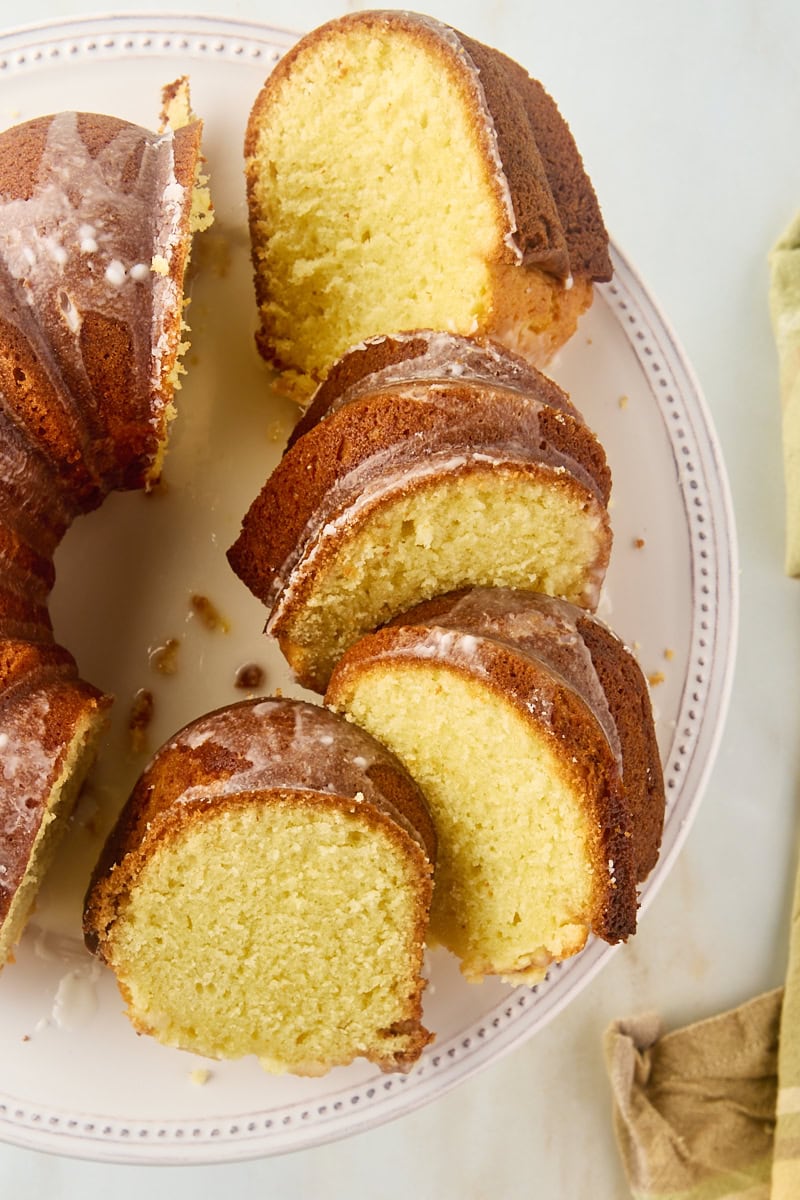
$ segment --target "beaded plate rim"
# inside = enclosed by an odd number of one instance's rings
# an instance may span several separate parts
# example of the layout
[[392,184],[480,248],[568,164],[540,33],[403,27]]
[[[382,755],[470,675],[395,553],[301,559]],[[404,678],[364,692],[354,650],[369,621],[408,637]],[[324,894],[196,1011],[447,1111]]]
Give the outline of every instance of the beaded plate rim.
[[[20,1146],[102,1161],[141,1163],[206,1163],[241,1160],[317,1145],[379,1125],[426,1103],[471,1076],[541,1028],[588,984],[616,949],[593,940],[578,957],[556,967],[538,988],[518,988],[479,1022],[429,1049],[408,1076],[377,1077],[325,1100],[192,1121],[106,1120],[102,1115],[70,1113],[22,1104],[0,1090],[0,1138]],[[715,758],[730,695],[738,618],[737,558],[733,511],[721,450],[698,383],[673,332],[631,264],[613,243],[614,281],[598,288],[598,296],[614,313],[648,380],[669,438],[689,529],[693,582],[690,665],[665,766],[667,811],[660,863],[642,891],[642,910],[648,906],[669,871],[688,833]],[[155,56],[258,61],[273,65],[298,37],[289,31],[257,23],[183,14],[118,14],[39,23],[0,35],[0,81],[65,60],[105,61],[121,56]]]

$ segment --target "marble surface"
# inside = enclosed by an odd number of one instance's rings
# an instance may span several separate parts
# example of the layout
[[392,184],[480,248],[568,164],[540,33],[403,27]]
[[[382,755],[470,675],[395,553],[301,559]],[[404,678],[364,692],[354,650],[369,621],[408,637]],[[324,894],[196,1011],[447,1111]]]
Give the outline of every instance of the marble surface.
[[[670,1026],[719,1011],[779,982],[785,965],[788,916],[795,863],[800,746],[798,583],[782,576],[783,503],[776,366],[767,311],[767,250],[800,201],[796,48],[800,43],[800,9],[794,0],[674,0],[670,5],[574,0],[569,4],[429,0],[426,10],[517,57],[549,88],[570,122],[602,202],[608,226],[656,295],[700,377],[727,460],[738,525],[741,568],[740,644],[729,718],[706,796],[677,864],[641,922],[641,932],[559,1018],[522,1048],[438,1101],[391,1124],[323,1148],[239,1165],[182,1169],[104,1166],[45,1156],[0,1144],[0,1196],[73,1198],[112,1193],[118,1198],[216,1196],[222,1189],[239,1196],[404,1198],[619,1200],[629,1195],[614,1146],[601,1049],[602,1032],[613,1017],[656,1008]],[[259,19],[304,30],[345,10],[342,5],[312,0],[282,6],[274,0],[195,1],[192,11]],[[0,11],[2,26],[103,10],[106,5],[30,0],[10,18],[8,5]]]

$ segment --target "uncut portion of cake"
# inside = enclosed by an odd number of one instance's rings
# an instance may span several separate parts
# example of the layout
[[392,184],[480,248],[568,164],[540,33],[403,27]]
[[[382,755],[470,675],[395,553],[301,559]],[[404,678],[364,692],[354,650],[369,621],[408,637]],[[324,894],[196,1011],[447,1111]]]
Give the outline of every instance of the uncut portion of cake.
[[514,61],[431,18],[407,12],[369,11],[346,15],[306,35],[278,64],[253,105],[245,145],[252,252],[260,317],[259,349],[302,399],[349,347],[370,336],[425,327],[492,337],[540,366],[573,334],[579,316],[591,304],[593,282],[611,278],[608,240],[597,200],[569,129],[548,93]]
[[109,839],[87,895],[84,926],[87,943],[115,972],[134,1027],[167,1044],[221,1059],[256,1054],[266,1069],[314,1075],[363,1055],[385,1070],[407,1070],[431,1038],[421,1024],[422,964],[436,850],[433,826],[419,790],[393,755],[362,730],[322,708],[293,700],[259,699],[224,708],[193,722],[160,749],[140,780]]
[[607,509],[611,478],[602,447],[564,393],[534,368],[497,345],[441,333],[419,332],[373,339],[348,353],[334,368],[296,430],[283,458],[244,518],[241,534],[228,555],[235,572],[272,611],[268,625],[303,685],[323,692],[336,660],[352,641],[419,601],[468,584],[519,586],[560,596],[594,609],[609,558],[611,538]]
[[438,832],[438,854],[431,922],[432,936],[459,956],[465,976],[476,980],[493,973],[513,982],[537,982],[551,965],[581,950],[590,932],[611,943],[627,939],[636,929],[637,886],[656,864],[664,816],[664,788],[647,686],[635,659],[600,621],[577,608],[548,597],[506,589],[472,589],[424,603],[350,648],[334,671],[325,702],[371,732],[395,752],[424,791]]
[[[110,699],[80,679],[73,657],[54,642],[47,604],[54,580],[53,553],[75,516],[97,507],[111,490],[150,486],[159,476],[183,350],[182,291],[192,232],[211,222],[210,201],[200,169],[200,121],[155,133],[109,116],[72,112],[32,120],[0,133],[0,967],[18,940],[38,886],[95,752]],[[172,105],[189,102],[185,80],[170,88]]]

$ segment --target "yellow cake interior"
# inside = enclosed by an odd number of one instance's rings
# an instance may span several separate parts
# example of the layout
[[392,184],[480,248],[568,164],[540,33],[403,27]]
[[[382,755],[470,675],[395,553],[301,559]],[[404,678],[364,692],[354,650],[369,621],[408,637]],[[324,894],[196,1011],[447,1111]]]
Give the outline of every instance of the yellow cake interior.
[[336,679],[328,699],[395,752],[424,791],[439,838],[430,935],[461,957],[463,973],[476,981],[491,972],[516,982],[542,979],[550,962],[581,950],[586,938],[594,890],[589,850],[592,835],[588,813],[563,764],[543,736],[508,702],[475,679],[433,662],[412,663],[394,660],[351,670]]
[[[193,235],[206,231],[214,223],[214,211],[205,158],[199,153],[195,164],[187,230],[184,235],[186,249],[181,282],[182,295],[179,330],[174,353],[165,356],[161,386],[166,398],[164,434],[155,460],[149,473],[149,480],[154,481],[160,477],[167,448],[166,431],[177,414],[173,393],[182,389],[182,377],[187,373],[184,363],[190,347],[190,326],[185,318],[191,301],[183,290],[191,258]],[[172,90],[166,89],[163,96],[162,129],[178,130],[199,119],[192,109],[188,77],[183,77]]]
[[102,951],[116,973],[134,1025],[164,1042],[213,1057],[258,1056],[267,1070],[314,1074],[363,1054],[379,1059],[402,1050],[408,1034],[391,1028],[408,1017],[409,998],[417,994],[421,949],[418,943],[419,888],[410,857],[380,825],[367,825],[360,816],[327,804],[293,803],[286,798],[225,808],[209,807],[189,826],[153,846]]
[[328,37],[298,57],[260,119],[254,152],[248,161],[256,217],[252,235],[258,271],[269,280],[270,294],[261,312],[269,339],[283,364],[320,379],[329,365],[354,343],[374,334],[423,327],[469,333],[481,324],[491,303],[491,262],[503,252],[498,200],[458,81],[441,59],[400,29],[390,39],[363,28]]
[[337,536],[336,554],[317,556],[311,578],[302,591],[303,603],[274,629],[293,667],[323,691],[335,663],[347,647],[358,638],[419,601],[467,585],[522,587],[584,603],[588,575],[602,553],[608,530],[601,506],[576,490],[554,486],[552,474],[545,479],[499,465],[464,473],[434,477],[412,493],[381,497],[380,503],[359,513],[345,531]]

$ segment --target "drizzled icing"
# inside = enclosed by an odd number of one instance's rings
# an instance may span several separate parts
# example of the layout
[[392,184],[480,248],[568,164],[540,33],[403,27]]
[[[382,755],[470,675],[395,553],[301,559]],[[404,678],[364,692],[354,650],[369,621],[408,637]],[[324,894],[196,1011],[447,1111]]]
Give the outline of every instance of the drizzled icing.
[[[618,764],[622,764],[622,751],[618,731],[589,650],[582,637],[578,625],[579,620],[593,620],[587,613],[564,601],[538,594],[505,588],[475,588],[434,603],[439,610],[416,625],[412,611],[408,625],[414,628],[413,642],[399,637],[396,651],[399,655],[463,663],[475,674],[488,679],[493,671],[492,644],[501,644],[537,662],[583,700],[599,725]],[[549,701],[537,690],[520,698],[529,710],[546,723],[550,720]],[[381,658],[392,651],[380,650]],[[393,623],[402,627],[403,617]]]
[[356,805],[369,804],[396,822],[425,850],[425,841],[410,819],[392,803],[373,776],[374,768],[389,768],[394,775],[404,773],[394,757],[367,733],[324,708],[296,700],[271,698],[240,703],[198,719],[178,734],[160,751],[146,773],[146,781],[158,779],[158,762],[180,754],[187,777],[191,777],[191,761],[196,755],[199,765],[216,758],[213,776],[188,786],[170,799],[170,803],[212,803],[217,799],[245,793],[280,789],[326,793],[349,799]]
[[[14,530],[24,542],[41,554],[50,556],[76,514],[77,508],[66,492],[57,486],[50,464],[26,440],[2,406],[2,396],[0,392],[0,450],[3,467],[0,483],[0,498],[2,502],[2,521],[4,526]],[[0,558],[4,574],[10,563]]]
[[[603,498],[597,482],[577,459],[554,447],[541,427],[540,414],[555,407],[531,392],[530,373],[494,350],[472,349],[469,342],[457,338],[458,352],[454,360],[450,335],[423,335],[430,339],[430,352],[402,363],[393,364],[358,381],[334,405],[341,408],[365,395],[399,396],[424,408],[438,408],[447,418],[431,430],[420,430],[376,451],[339,476],[309,518],[292,549],[271,580],[264,602],[273,609],[268,629],[273,627],[291,601],[300,576],[310,570],[326,539],[338,536],[368,507],[422,481],[472,467],[535,464],[545,466],[557,474],[568,474],[603,506]],[[494,428],[492,433],[481,432],[479,423],[487,418]],[[465,401],[465,387],[475,389],[474,397]],[[590,582],[599,589],[601,577]],[[449,378],[444,374],[448,364],[452,372]]]
[[[321,420],[363,395],[388,390],[396,385],[416,381],[443,382],[462,381],[515,392],[528,397],[546,383],[548,405],[568,413],[582,424],[582,418],[565,393],[536,373],[527,362],[488,341],[478,341],[446,332],[423,330],[413,332],[377,336],[366,340],[350,349],[347,356],[368,355],[386,342],[401,348],[416,344],[422,347],[419,352],[366,373],[336,396],[328,400]],[[318,395],[327,389],[323,383],[312,399],[312,407]]]
[[22,878],[27,863],[29,844],[42,820],[41,801],[42,782],[52,776],[61,752],[61,746],[54,750],[45,748],[53,741],[48,736],[50,706],[46,693],[39,691],[30,694],[18,703],[4,707],[2,714],[2,736],[0,743],[0,912],[3,908],[4,896],[13,895]]
[[[69,748],[80,729],[77,715],[98,708],[97,693],[78,680],[74,661],[55,646],[45,605],[53,577],[52,554],[75,515],[96,506],[112,488],[141,484],[159,444],[170,387],[165,369],[179,339],[179,284],[171,277],[186,231],[187,188],[177,181],[173,132],[160,135],[110,117],[63,113],[0,133],[1,177],[14,180],[0,197],[0,322],[3,330],[5,390],[0,389],[0,576],[4,598],[0,634],[15,683],[0,694],[0,908],[2,917],[24,874],[45,815],[46,796],[64,769]],[[128,351],[104,372],[102,355],[119,356],[121,346]],[[57,676],[64,683],[61,692],[52,688]],[[164,273],[150,269],[158,261]]]
[[[93,156],[81,137],[78,113],[61,113],[50,119],[34,188],[28,197],[0,198],[0,300],[4,319],[15,325],[30,346],[55,393],[53,403],[59,407],[86,467],[96,476],[102,493],[117,485],[113,465],[98,459],[97,430],[103,430],[102,396],[95,394],[84,363],[80,334],[88,314],[97,313],[126,327],[131,341],[129,412],[158,429],[165,401],[162,395],[164,357],[176,335],[174,314],[179,303],[178,286],[169,274],[169,263],[180,240],[186,190],[176,179],[172,130],[160,136],[119,121],[109,142]],[[166,274],[155,274],[149,267],[158,256],[168,265]]]

